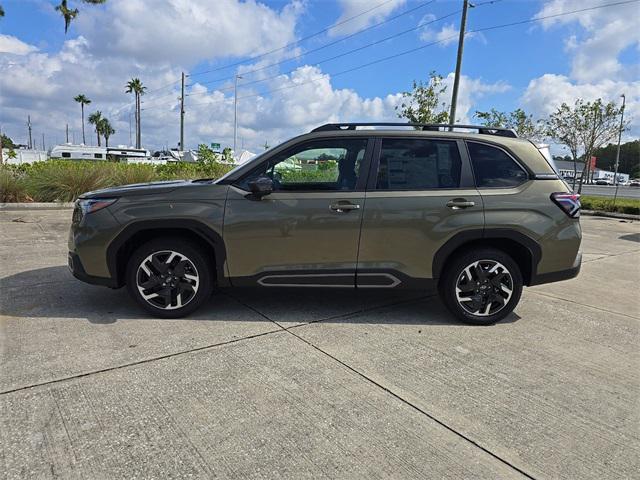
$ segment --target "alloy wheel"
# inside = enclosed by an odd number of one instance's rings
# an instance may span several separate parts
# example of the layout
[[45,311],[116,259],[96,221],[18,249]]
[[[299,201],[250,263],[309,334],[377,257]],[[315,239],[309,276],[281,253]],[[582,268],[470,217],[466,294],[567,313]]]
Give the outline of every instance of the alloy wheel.
[[138,267],[136,274],[136,284],[142,298],[148,303],[154,307],[165,310],[172,310],[184,307],[196,296],[200,283],[198,272],[194,264],[187,256],[172,250],[165,250],[153,253],[145,258]]
[[477,260],[464,268],[458,277],[456,284],[456,297],[459,304],[466,312],[478,316],[491,316],[505,308],[511,298],[514,287],[512,275],[504,265],[494,260]]

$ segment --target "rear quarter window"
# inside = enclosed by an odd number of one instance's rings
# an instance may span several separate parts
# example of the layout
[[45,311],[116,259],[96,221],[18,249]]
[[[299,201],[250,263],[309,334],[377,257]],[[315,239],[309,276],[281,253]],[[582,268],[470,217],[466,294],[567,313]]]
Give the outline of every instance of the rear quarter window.
[[501,149],[490,145],[473,142],[467,142],[470,157],[474,173],[477,188],[508,188],[517,186],[528,180],[528,174],[511,156]]

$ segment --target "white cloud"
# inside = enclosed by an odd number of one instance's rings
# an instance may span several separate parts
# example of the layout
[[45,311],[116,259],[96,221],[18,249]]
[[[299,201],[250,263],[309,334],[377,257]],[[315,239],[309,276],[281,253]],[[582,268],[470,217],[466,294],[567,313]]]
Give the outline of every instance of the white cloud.
[[[329,31],[329,36],[337,36],[350,34],[368,26],[379,22],[385,19],[396,9],[406,3],[406,0],[389,0],[383,3],[366,0],[338,0],[341,6],[342,14],[336,21],[334,25]],[[375,8],[376,4],[380,6]]]
[[0,53],[5,54],[21,55],[25,55],[38,50],[35,46],[23,42],[17,38],[9,35],[0,34]]
[[150,2],[143,0],[110,0],[106,5],[106,11],[86,8],[73,24],[87,40],[92,53],[103,56],[124,56],[142,63],[162,62],[186,67],[202,60],[253,55],[279,48],[294,40],[296,20],[302,9],[302,3],[296,0],[277,11],[253,0],[243,2],[236,0],[157,0]]
[[620,95],[624,93],[626,98],[625,118],[631,121],[631,128],[626,135],[630,137],[636,137],[640,134],[640,130],[637,121],[640,117],[640,81],[630,82],[606,79],[599,82],[589,83],[576,83],[566,76],[553,74],[546,74],[538,78],[531,80],[521,99],[522,105],[536,117],[544,118],[554,111],[564,102],[571,105],[579,98],[589,101],[601,98],[605,101],[613,101],[620,105],[621,100]]
[[[578,31],[574,28],[564,41],[565,50],[570,57],[571,69],[569,76],[549,73],[531,80],[521,98],[521,104],[535,116],[545,117],[554,111],[563,103],[571,105],[579,98],[589,101],[601,98],[605,101],[621,102],[620,96],[623,92],[626,96],[625,118],[631,121],[631,129],[625,134],[630,138],[640,136],[640,127],[637,121],[640,116],[640,64],[623,64],[620,60],[621,53],[628,48],[640,47],[640,31],[637,27],[638,9],[637,5],[619,5],[584,12],[574,15],[563,16],[542,20],[543,28],[548,29],[560,25],[579,25]],[[550,0],[535,17],[541,17],[586,8],[581,0]],[[599,0],[589,6],[608,3],[604,0]]]
[[[504,82],[486,83],[479,78],[474,79],[464,75],[461,75],[457,102],[456,107],[456,123],[474,123],[472,119],[477,101],[487,96],[505,92],[511,89],[510,85]],[[448,106],[450,103],[450,99],[454,81],[454,73],[451,73],[443,79],[443,84],[447,87],[445,100]]]
[[[427,26],[435,21],[437,17],[432,14],[425,14],[422,18],[419,24],[425,26],[419,30],[419,37],[422,41],[429,42],[438,42],[439,46],[444,47],[448,46],[452,44],[457,44],[460,32],[459,28],[452,23],[445,24],[438,30],[432,28]],[[481,33],[473,32],[468,32],[465,36],[465,40],[468,40],[472,38],[478,38],[484,43],[486,43],[486,39]]]
[[[621,80],[631,80],[637,78],[640,71],[638,64],[625,67],[619,60],[619,55],[627,48],[640,46],[640,28],[638,28],[638,18],[639,12],[637,4],[630,4],[604,8],[542,20],[543,28],[549,29],[557,25],[566,25],[576,23],[582,27],[583,32],[580,36],[572,35],[566,41],[567,48],[573,55],[572,62],[571,77],[580,83],[596,82],[606,78],[617,78]],[[536,18],[585,8],[584,0],[551,0],[536,14]],[[588,7],[609,3],[609,0],[600,0],[589,3]]]

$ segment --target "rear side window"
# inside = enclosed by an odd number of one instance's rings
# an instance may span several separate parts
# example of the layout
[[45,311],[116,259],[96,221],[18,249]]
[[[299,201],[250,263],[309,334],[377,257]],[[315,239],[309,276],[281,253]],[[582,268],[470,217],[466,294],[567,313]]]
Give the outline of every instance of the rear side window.
[[482,188],[505,188],[518,186],[528,179],[528,174],[505,152],[498,148],[484,144],[472,142],[467,142],[469,152],[474,172],[477,187]]
[[420,139],[383,139],[376,188],[380,190],[417,190],[458,188],[460,184],[461,160],[456,141]]

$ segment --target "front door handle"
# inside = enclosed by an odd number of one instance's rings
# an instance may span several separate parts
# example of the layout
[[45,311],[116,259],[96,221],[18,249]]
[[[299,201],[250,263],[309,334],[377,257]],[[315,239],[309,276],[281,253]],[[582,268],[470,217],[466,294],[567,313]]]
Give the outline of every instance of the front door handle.
[[452,209],[455,210],[463,209],[475,206],[475,202],[462,199],[454,199],[447,202],[446,206]]
[[360,209],[360,204],[355,204],[338,202],[336,203],[332,203],[329,207],[331,211],[339,213],[346,213],[353,210],[357,210]]

